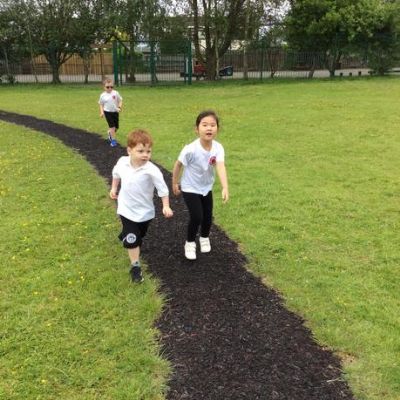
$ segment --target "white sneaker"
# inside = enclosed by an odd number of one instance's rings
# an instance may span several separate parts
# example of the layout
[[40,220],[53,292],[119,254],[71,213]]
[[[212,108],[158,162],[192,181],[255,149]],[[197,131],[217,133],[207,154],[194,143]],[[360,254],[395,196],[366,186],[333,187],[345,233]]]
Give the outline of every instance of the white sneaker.
[[185,257],[190,260],[195,260],[196,258],[196,243],[194,242],[187,242],[186,240],[184,248],[185,252]]
[[211,247],[209,238],[207,237],[201,237],[200,235],[199,241],[200,245],[200,249],[201,253],[207,253],[211,251]]

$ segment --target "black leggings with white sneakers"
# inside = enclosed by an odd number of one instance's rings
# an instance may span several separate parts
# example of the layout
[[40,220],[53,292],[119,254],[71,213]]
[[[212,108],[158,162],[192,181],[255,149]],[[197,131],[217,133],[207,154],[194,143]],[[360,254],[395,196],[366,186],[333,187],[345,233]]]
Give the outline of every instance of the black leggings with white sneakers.
[[194,242],[200,226],[200,237],[208,237],[209,235],[212,222],[213,201],[212,190],[205,196],[198,194],[194,193],[182,192],[183,197],[189,212],[190,217],[188,226],[187,237],[187,242]]

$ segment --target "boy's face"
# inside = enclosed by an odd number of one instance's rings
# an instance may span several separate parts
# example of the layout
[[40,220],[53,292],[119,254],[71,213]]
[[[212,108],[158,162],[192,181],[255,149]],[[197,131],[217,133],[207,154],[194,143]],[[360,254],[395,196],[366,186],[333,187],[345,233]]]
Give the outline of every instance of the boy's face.
[[140,143],[133,147],[128,147],[127,150],[130,157],[131,163],[135,165],[135,166],[139,166],[143,165],[148,161],[150,160],[152,151],[152,147],[148,144],[147,144]]
[[113,84],[110,82],[106,82],[104,86],[105,91],[110,92],[113,90]]

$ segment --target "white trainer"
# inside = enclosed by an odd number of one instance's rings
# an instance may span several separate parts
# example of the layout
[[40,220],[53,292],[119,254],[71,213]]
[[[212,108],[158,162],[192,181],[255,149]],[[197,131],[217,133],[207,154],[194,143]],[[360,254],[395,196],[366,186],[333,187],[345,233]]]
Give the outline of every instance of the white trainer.
[[201,237],[200,235],[199,241],[200,245],[200,249],[201,253],[207,253],[211,251],[211,247],[209,238],[207,237]]
[[196,243],[194,242],[187,242],[186,240],[184,248],[185,252],[185,257],[189,260],[195,260],[196,258]]

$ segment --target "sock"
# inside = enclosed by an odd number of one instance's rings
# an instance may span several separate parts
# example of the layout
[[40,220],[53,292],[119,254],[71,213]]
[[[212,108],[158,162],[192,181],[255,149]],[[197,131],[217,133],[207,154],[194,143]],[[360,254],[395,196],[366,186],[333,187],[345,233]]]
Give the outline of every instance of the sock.
[[135,261],[130,265],[133,267],[140,267],[140,262],[139,261]]

